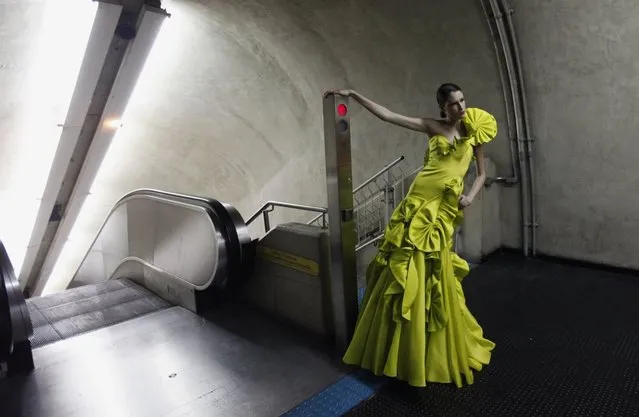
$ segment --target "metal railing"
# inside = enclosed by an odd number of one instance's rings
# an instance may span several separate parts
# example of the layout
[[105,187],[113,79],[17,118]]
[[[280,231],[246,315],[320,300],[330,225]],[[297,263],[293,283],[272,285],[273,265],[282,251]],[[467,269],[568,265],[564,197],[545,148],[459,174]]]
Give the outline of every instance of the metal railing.
[[366,181],[357,187],[353,190],[353,194],[355,194],[362,190],[369,185],[375,181],[384,174],[388,174],[392,169],[405,159],[403,155],[395,160],[388,164],[382,169],[371,177]]
[[[383,232],[396,204],[395,192],[399,189],[402,198],[405,192],[404,187],[404,181],[407,176],[400,165],[406,158],[402,155],[391,162],[353,190],[354,207],[354,213],[358,243],[356,249],[358,251],[378,241]],[[246,224],[247,226],[254,222],[258,217],[263,216],[265,233],[268,233],[271,229],[269,214],[277,207],[319,213],[306,223],[324,228],[328,227],[327,208],[276,201],[268,201],[250,217]]]
[[[405,175],[400,165],[405,158],[400,156],[376,173],[353,190],[355,225],[359,244],[375,236],[383,231],[387,221],[395,207],[394,192],[399,185],[403,196],[404,191],[403,187]],[[321,216],[317,216],[307,223],[316,225]],[[323,219],[324,225],[324,228],[327,220]]]
[[[422,170],[424,166],[420,166],[406,174],[400,165],[406,157],[400,156],[376,173],[353,190],[354,206],[354,214],[357,236],[356,253],[371,245],[376,244],[382,238],[388,222],[396,206],[406,194],[405,186],[408,178],[412,178]],[[262,214],[264,218],[265,232],[270,231],[270,223],[268,215],[276,207],[281,207],[320,213],[306,223],[324,228],[328,228],[327,210],[326,208],[274,201],[268,201],[246,222],[247,226]],[[455,231],[454,245],[456,250],[462,230],[458,227]],[[467,175],[473,175],[475,169],[472,165]]]
[[377,236],[357,245],[356,246],[355,251],[358,252],[373,244],[375,244],[384,237],[383,231],[377,235]]
[[322,219],[322,228],[327,228],[326,219],[327,208],[319,207],[276,201],[268,201],[259,209],[255,213],[246,223],[247,227],[261,215],[263,215],[265,232],[270,232],[270,224],[269,213],[273,211],[277,207],[287,208],[292,209],[311,212],[316,212],[320,214],[313,220]]

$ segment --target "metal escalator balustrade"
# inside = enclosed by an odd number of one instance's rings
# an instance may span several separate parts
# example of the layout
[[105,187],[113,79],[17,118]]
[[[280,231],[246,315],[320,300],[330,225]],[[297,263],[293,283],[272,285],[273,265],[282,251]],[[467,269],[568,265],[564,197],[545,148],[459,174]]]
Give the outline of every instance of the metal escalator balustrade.
[[0,378],[19,372],[33,368],[33,360],[31,354],[31,348],[29,339],[33,333],[32,323],[26,303],[4,244],[0,240]]
[[[5,267],[4,256],[0,265],[0,274],[3,274],[0,278],[0,362],[4,362],[6,358],[10,355],[13,349],[13,333],[11,315],[11,309],[9,303],[9,298],[4,276],[5,274]],[[2,251],[4,252],[4,246],[2,246]]]
[[[0,373],[5,372],[6,370],[4,365],[7,359],[11,354],[13,350],[13,328],[11,314],[11,310],[8,291],[5,281],[5,261],[4,255],[0,261],[0,275],[1,273],[0,282],[0,367]],[[3,244],[1,251],[5,251]]]
[[205,299],[214,288],[225,288],[232,280],[241,279],[250,273],[253,245],[246,225],[241,216],[233,206],[214,199],[150,189],[138,189],[122,197],[114,206],[106,218],[78,269],[68,284],[67,288],[100,283],[111,279],[127,278],[156,293],[172,303],[197,312],[206,304]]

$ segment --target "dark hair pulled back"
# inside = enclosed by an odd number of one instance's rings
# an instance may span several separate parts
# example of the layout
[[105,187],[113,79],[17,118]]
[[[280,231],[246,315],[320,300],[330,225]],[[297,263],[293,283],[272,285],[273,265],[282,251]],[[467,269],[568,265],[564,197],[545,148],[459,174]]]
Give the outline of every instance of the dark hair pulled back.
[[[450,95],[451,94],[458,91],[461,91],[461,88],[457,85],[453,83],[445,83],[440,85],[436,93],[436,99],[440,109],[445,105]],[[445,111],[441,110],[440,113],[441,117],[446,117]]]

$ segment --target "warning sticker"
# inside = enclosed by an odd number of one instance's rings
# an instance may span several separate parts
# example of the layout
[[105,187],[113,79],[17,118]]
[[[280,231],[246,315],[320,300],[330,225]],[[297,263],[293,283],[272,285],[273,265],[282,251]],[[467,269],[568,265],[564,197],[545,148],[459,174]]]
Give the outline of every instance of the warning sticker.
[[293,269],[315,276],[319,275],[319,267],[318,263],[312,260],[285,252],[270,248],[259,246],[257,250],[258,255],[263,259]]

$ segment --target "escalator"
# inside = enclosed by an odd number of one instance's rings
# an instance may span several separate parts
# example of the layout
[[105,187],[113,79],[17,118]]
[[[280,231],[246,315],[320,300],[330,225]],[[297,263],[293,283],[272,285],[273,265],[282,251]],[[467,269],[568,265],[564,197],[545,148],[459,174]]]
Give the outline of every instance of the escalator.
[[[3,292],[5,312],[2,316],[8,325],[3,325],[3,352],[9,352],[14,344],[29,341],[34,348],[128,320],[166,308],[174,304],[183,304],[196,313],[201,313],[212,307],[213,296],[221,289],[226,288],[233,279],[239,280],[250,271],[252,243],[239,213],[231,206],[212,199],[178,194],[155,190],[143,189],[129,193],[119,200],[109,214],[84,261],[64,292],[24,300],[7,254],[3,247]],[[154,233],[158,225],[148,223],[140,229],[141,220],[150,215],[149,211],[162,212],[156,220],[163,221],[179,212],[195,213],[192,222],[209,225],[211,229],[200,233],[208,238],[210,248],[216,252],[208,254],[212,261],[201,280],[196,282],[193,276],[172,274],[166,268],[151,281],[145,269],[158,270],[157,262],[131,250],[131,242],[122,240],[121,236],[128,237],[132,230],[145,237]],[[171,288],[192,295],[192,300],[171,300],[169,292]],[[90,257],[98,246],[102,251],[102,266],[92,268]],[[110,269],[104,263],[108,256],[119,253]],[[147,241],[147,247],[138,248],[143,251],[156,243]],[[176,211],[167,211],[167,207],[181,207]],[[9,331],[16,333],[9,337]],[[185,226],[181,222],[177,227]]]
[[30,339],[33,331],[28,309],[12,266],[7,252],[2,242],[0,242],[0,370],[0,378],[9,377],[24,370],[29,370],[33,368]]
[[215,200],[152,190],[138,190],[123,197],[112,209],[80,266],[63,292],[24,300],[5,249],[1,247],[2,286],[0,290],[1,354],[0,402],[3,416],[109,415],[280,415],[345,374],[321,338],[301,332],[247,305],[238,294],[251,274],[256,242],[252,241],[242,217],[232,206]]

